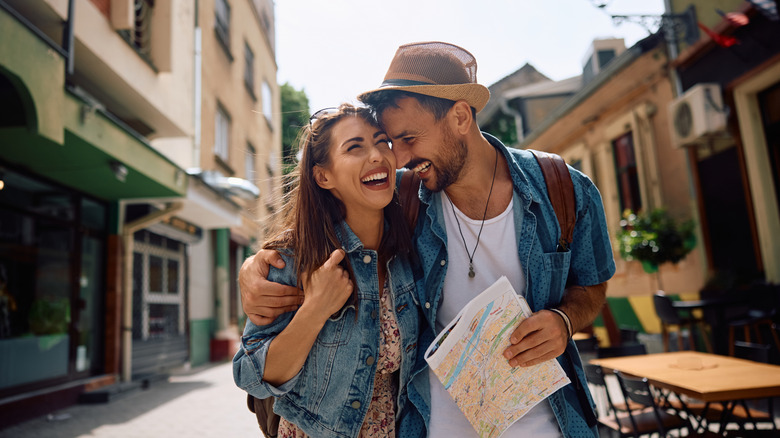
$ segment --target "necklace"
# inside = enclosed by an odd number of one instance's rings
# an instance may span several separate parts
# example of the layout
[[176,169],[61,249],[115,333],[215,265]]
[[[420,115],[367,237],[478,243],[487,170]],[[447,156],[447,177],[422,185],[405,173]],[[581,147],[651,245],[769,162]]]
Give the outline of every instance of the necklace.
[[496,148],[496,155],[492,180],[490,189],[484,213],[483,214],[482,222],[478,233],[476,245],[469,255],[469,250],[467,245],[456,213],[455,214],[454,205],[449,197],[447,197],[451,205],[452,212],[456,220],[457,226],[469,259],[469,268],[468,277],[473,279],[476,275],[473,266],[473,258],[478,247],[481,234],[485,222],[486,214],[488,209],[490,198],[491,197],[496,174],[497,166],[498,151]]

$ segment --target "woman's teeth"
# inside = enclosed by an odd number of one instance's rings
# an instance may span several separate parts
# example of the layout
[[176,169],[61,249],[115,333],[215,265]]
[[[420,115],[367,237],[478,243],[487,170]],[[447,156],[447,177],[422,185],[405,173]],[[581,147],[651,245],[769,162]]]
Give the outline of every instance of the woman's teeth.
[[379,172],[381,173],[376,173],[368,176],[360,180],[364,183],[370,183],[376,181],[384,180],[387,179],[388,175],[386,172]]

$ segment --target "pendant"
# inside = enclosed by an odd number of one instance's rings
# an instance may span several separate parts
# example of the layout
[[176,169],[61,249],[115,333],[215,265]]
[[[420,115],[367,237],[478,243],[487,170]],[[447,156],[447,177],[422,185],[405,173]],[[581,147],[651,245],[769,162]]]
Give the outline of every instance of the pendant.
[[475,277],[475,273],[472,262],[471,264],[470,262],[469,267],[469,272],[468,274],[469,278],[473,278]]

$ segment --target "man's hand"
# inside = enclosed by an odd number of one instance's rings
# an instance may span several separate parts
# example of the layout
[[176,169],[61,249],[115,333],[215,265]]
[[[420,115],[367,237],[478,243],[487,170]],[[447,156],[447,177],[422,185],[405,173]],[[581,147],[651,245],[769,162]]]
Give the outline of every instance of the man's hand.
[[[547,360],[555,358],[563,354],[568,343],[568,333],[566,324],[560,316],[551,310],[542,310],[535,313],[520,323],[510,337],[510,346],[505,350],[504,355],[509,361],[510,366],[532,366]],[[607,282],[591,286],[572,286],[566,289],[559,307],[570,318],[572,333],[576,332],[591,324],[599,314],[606,302]]]
[[504,351],[504,355],[509,361],[510,366],[531,366],[557,357],[564,352],[568,342],[568,333],[565,323],[561,317],[551,310],[542,310],[533,314],[519,324],[510,337],[510,346]]
[[261,250],[256,254],[246,259],[239,272],[239,283],[243,310],[251,321],[257,325],[265,325],[274,321],[276,317],[284,313],[296,310],[303,301],[303,292],[298,288],[267,281],[270,265],[280,269],[286,264],[276,251],[270,250]]

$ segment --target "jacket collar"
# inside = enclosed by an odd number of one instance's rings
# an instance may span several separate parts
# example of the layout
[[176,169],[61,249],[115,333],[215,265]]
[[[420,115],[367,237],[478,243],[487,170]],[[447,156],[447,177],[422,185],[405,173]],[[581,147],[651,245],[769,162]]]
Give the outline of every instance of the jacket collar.
[[363,249],[363,245],[359,238],[353,232],[345,220],[343,220],[335,226],[335,231],[339,240],[340,241],[345,252],[350,253]]

